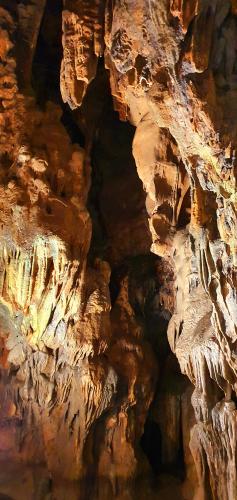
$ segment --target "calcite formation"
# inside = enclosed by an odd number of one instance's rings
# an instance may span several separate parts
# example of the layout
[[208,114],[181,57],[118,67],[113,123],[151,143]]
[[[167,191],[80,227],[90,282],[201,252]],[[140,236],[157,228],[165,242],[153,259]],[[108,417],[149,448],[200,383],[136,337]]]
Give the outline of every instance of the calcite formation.
[[[115,3],[110,16],[111,22],[106,35],[106,64],[110,70],[112,90],[122,117],[126,115],[137,127],[134,143],[134,154],[140,176],[148,195],[150,223],[153,240],[152,250],[173,260],[175,272],[176,306],[168,331],[170,344],[178,359],[182,370],[195,385],[192,401],[197,421],[191,432],[191,448],[196,463],[200,486],[205,496],[211,493],[214,498],[236,498],[235,425],[236,359],[235,347],[236,337],[236,287],[235,283],[236,265],[236,187],[235,172],[236,114],[235,107],[236,85],[236,2],[165,2],[127,2]],[[186,196],[190,185],[191,206]]]
[[[0,8],[0,254],[0,493],[14,499],[93,499],[170,498],[178,494],[185,500],[203,498],[234,500],[237,496],[236,457],[237,414],[236,407],[237,376],[236,329],[237,201],[236,190],[237,4],[235,0],[47,0],[2,1]],[[183,483],[174,483],[168,474],[156,487],[151,487],[149,463],[156,475],[182,460],[184,472]],[[182,372],[193,385],[193,391],[174,366],[174,355],[159,343],[169,320],[167,338]],[[39,71],[52,64],[50,76],[42,88]],[[61,22],[61,33],[51,27]],[[62,58],[60,76],[57,60]],[[56,90],[50,94],[46,85]]]
[[[156,374],[156,362],[149,345],[144,339],[126,295],[116,306],[121,311],[116,329],[110,316],[111,303],[109,294],[110,266],[98,256],[89,263],[87,259],[91,240],[91,219],[86,206],[91,172],[89,152],[71,141],[61,122],[61,108],[53,102],[46,102],[42,110],[29,92],[29,81],[23,83],[20,92],[17,79],[18,59],[14,59],[12,50],[19,34],[25,29],[25,38],[29,35],[28,27],[30,20],[25,24],[21,20],[22,10],[27,7],[19,4],[19,29],[14,22],[13,12],[1,8],[1,227],[1,286],[1,326],[0,443],[1,465],[1,492],[15,498],[63,498],[67,489],[71,498],[86,497],[106,488],[108,498],[128,482],[136,473],[138,459],[136,447],[155,388]],[[26,474],[24,491],[3,475],[10,468],[12,476],[21,483],[21,476]],[[37,481],[34,477],[35,466],[39,469]],[[91,476],[94,483],[84,481]],[[29,42],[30,47],[34,53],[33,42]],[[33,56],[27,61],[30,68]]]
[[87,86],[96,75],[98,58],[103,55],[104,47],[103,30],[104,0],[81,0],[73,1],[69,0],[64,2],[64,9],[62,13],[62,20],[63,34],[62,38],[63,48],[63,57],[61,71],[61,88],[62,96],[64,101],[70,103],[71,108],[73,109],[80,105],[85,94]]

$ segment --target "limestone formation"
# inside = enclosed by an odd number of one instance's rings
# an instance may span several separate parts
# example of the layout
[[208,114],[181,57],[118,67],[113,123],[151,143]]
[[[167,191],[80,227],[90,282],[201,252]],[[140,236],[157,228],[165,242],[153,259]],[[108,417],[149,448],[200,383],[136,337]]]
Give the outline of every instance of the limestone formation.
[[[127,2],[115,4],[106,38],[106,63],[111,73],[111,87],[119,108],[137,127],[134,143],[134,152],[139,175],[148,194],[149,208],[155,206],[150,216],[154,252],[174,261],[176,298],[175,310],[168,329],[170,345],[178,358],[183,373],[187,374],[195,386],[192,399],[197,423],[191,431],[191,449],[196,463],[200,486],[203,490],[203,495],[212,493],[213,498],[236,498],[236,471],[235,450],[236,414],[235,403],[236,383],[235,328],[236,291],[235,278],[236,256],[235,229],[236,225],[236,186],[235,173],[236,115],[235,108],[236,86],[236,12],[234,2],[148,2]],[[163,171],[168,195],[165,199],[164,181],[158,181],[162,171],[161,160],[168,162]],[[190,220],[184,213],[188,214],[190,208],[186,194],[191,187],[191,207]],[[168,154],[163,156],[168,133],[170,134]],[[172,162],[177,172],[176,182],[171,176]],[[125,52],[128,65],[122,64],[120,58]],[[154,197],[154,186],[157,173],[159,176]],[[183,209],[181,221],[177,217]],[[181,164],[186,167],[187,178]],[[174,154],[173,143],[178,150]]]
[[[95,491],[108,487],[108,499],[121,482],[120,490],[136,473],[138,459],[135,451],[155,388],[156,374],[156,362],[126,296],[120,307],[122,312],[117,327],[113,326],[110,316],[111,303],[109,294],[110,266],[98,256],[91,263],[87,260],[91,238],[91,219],[86,206],[90,181],[91,166],[88,150],[72,143],[61,121],[62,112],[58,104],[47,102],[40,108],[33,97],[28,94],[29,82],[24,83],[23,94],[19,90],[16,76],[18,67],[11,51],[17,36],[16,28],[28,35],[28,23],[15,25],[12,13],[5,9],[1,10],[1,125],[1,234],[0,238],[1,352],[0,416],[1,492],[15,498],[63,498],[67,489],[71,498],[86,497],[92,485]],[[18,491],[16,484],[8,481],[6,472],[9,467],[15,477],[27,474],[24,491]],[[38,480],[34,477],[34,468],[41,465]],[[19,17],[24,6],[19,4]],[[134,332],[127,327],[132,324]],[[94,484],[89,483],[92,475]]]
[[236,275],[237,255],[236,136],[237,114],[237,1],[231,0],[2,0],[0,7],[0,444],[0,493],[15,500],[46,499],[149,499],[164,498],[233,500],[237,499],[236,450],[237,418],[236,402],[237,386],[237,284]]

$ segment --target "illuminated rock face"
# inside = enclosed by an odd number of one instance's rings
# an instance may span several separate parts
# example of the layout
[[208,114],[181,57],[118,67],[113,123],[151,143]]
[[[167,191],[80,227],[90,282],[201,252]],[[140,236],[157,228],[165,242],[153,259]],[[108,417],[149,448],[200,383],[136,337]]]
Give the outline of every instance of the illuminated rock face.
[[[139,175],[147,192],[148,211],[153,241],[153,251],[174,261],[176,305],[168,330],[170,344],[179,361],[182,370],[195,385],[192,401],[197,422],[191,432],[191,449],[196,464],[202,495],[212,494],[214,498],[236,498],[236,411],[235,407],[236,381],[236,219],[236,110],[235,101],[237,89],[236,82],[236,5],[232,1],[152,2],[135,1],[115,2],[110,12],[110,22],[106,34],[106,64],[110,70],[112,91],[122,118],[127,116],[137,127],[134,143],[134,153]],[[191,206],[189,206],[186,194],[191,187]],[[190,222],[187,216],[190,210]]]
[[[0,455],[2,475],[0,492],[16,498],[63,498],[66,490],[71,498],[144,498],[148,493],[145,487],[133,489],[138,477],[149,473],[139,444],[150,406],[163,436],[162,461],[172,462],[178,451],[181,428],[186,477],[182,493],[184,499],[198,498],[235,499],[236,494],[236,307],[236,188],[237,6],[235,0],[145,1],[66,0],[56,8],[51,1],[12,2],[0,7],[0,331]],[[192,396],[189,389],[180,395],[162,389],[162,380],[155,397],[157,366],[154,344],[147,341],[146,333],[151,315],[169,317],[168,340],[183,372],[195,386]],[[114,109],[134,126],[133,151],[138,176],[144,187],[145,201],[129,155],[120,156],[129,168],[119,171],[119,150],[125,148],[124,138],[129,129],[124,129],[121,146],[113,143],[113,119],[106,121],[108,95],[103,96],[104,76],[99,74],[102,56],[109,73]],[[63,103],[55,95],[48,101],[41,96],[59,84],[59,75],[52,74],[39,99],[40,72],[35,72],[34,61],[43,62],[36,42],[41,37],[52,61],[62,54],[60,86]],[[65,105],[74,110],[74,127],[85,135],[84,146],[69,137],[65,120]],[[158,257],[148,277],[144,257],[132,275],[131,259],[146,254],[149,245]],[[104,252],[96,239],[95,220],[102,219],[109,243]],[[103,187],[95,179],[97,166],[108,181]],[[169,363],[161,359],[161,377],[170,373]],[[59,39],[54,38],[57,17],[63,19]],[[115,172],[116,183],[106,170],[106,160]],[[116,291],[113,297],[111,273],[117,276]],[[25,484],[23,491],[17,486],[23,473]],[[189,404],[190,398],[194,409],[195,422]],[[135,211],[128,199],[137,205]]]
[[86,91],[87,86],[96,75],[98,57],[103,55],[104,48],[103,29],[104,7],[104,0],[93,0],[89,2],[86,0],[81,0],[73,1],[69,0],[64,3],[64,9],[62,15],[62,19],[63,35],[62,39],[63,45],[63,58],[61,70],[61,89],[63,100],[69,103],[72,108],[75,108],[81,104]]
[[[157,373],[157,362],[129,303],[126,276],[114,307],[119,320],[112,319],[109,286],[111,270],[109,263],[98,256],[88,261],[92,230],[91,218],[86,206],[91,181],[90,150],[72,143],[61,121],[62,112],[58,104],[47,102],[40,107],[30,95],[30,82],[25,74],[21,81],[21,94],[16,77],[22,54],[14,59],[11,52],[17,36],[28,24],[27,19],[16,28],[13,17],[24,9],[22,4],[12,6],[14,11],[1,9],[1,60],[0,64],[1,138],[0,293],[0,344],[1,348],[0,423],[1,494],[7,494],[14,498],[65,498],[65,491],[70,498],[87,498],[99,492],[102,498],[111,498],[114,492],[127,494],[137,471],[140,451],[138,445],[155,388]],[[24,39],[31,48],[27,70],[30,75],[35,50],[35,34],[25,28],[27,35]],[[63,13],[65,45],[70,39],[69,13]],[[69,62],[64,60],[65,82],[64,96],[72,96],[67,71]],[[29,8],[29,12],[41,19],[40,6],[36,3]],[[70,52],[70,62],[77,58],[78,40],[73,37],[75,52]],[[88,72],[87,83],[92,76]]]

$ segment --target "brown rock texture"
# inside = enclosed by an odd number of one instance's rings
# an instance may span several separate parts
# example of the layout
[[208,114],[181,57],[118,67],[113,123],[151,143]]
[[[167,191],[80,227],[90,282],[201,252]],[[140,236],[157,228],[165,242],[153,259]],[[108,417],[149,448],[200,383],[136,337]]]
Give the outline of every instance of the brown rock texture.
[[[155,358],[129,303],[126,276],[115,306],[118,316],[117,323],[112,320],[109,288],[110,266],[98,256],[88,261],[92,226],[90,216],[86,206],[91,174],[89,150],[72,143],[61,121],[62,109],[53,102],[46,102],[40,107],[29,91],[30,80],[21,83],[22,87],[19,92],[17,73],[21,58],[21,53],[14,58],[12,48],[24,29],[25,41],[29,33],[27,19],[21,24],[23,4],[19,4],[19,24],[14,23],[15,12],[1,8],[1,207],[0,336],[1,342],[0,429],[1,493],[15,499],[46,498],[64,498],[67,490],[70,499],[92,497],[98,491],[101,498],[110,498],[114,492],[122,497],[129,488],[129,483],[136,475],[139,453],[136,449],[154,392],[157,371]],[[33,60],[33,55],[28,59],[29,71]],[[24,476],[24,487],[17,486]],[[84,13],[86,18],[92,13],[90,9]],[[33,42],[28,42],[34,53]],[[70,60],[77,56],[70,53]],[[65,45],[69,39],[65,33]],[[91,49],[88,41],[88,55]],[[15,478],[9,482],[9,475]]]
[[[179,361],[182,370],[195,385],[192,401],[197,422],[191,432],[191,448],[197,469],[202,495],[211,495],[215,498],[236,498],[236,468],[235,453],[236,411],[235,407],[236,377],[235,329],[236,289],[236,241],[235,237],[236,219],[236,160],[235,156],[236,132],[236,11],[233,2],[198,2],[139,2],[127,1],[114,3],[106,36],[106,64],[110,70],[112,90],[122,117],[126,115],[137,127],[134,142],[134,153],[139,175],[142,180],[148,196],[150,224],[153,241],[152,250],[174,262],[176,305],[168,330],[170,344]],[[191,190],[191,207],[187,196],[189,185]]]
[[236,455],[237,414],[236,408],[237,246],[236,147],[237,103],[237,3],[233,0],[10,0],[2,0],[0,7],[0,273],[0,495],[16,500],[45,499],[163,499],[167,498],[233,500],[237,498]]
[[69,0],[64,2],[64,9],[62,13],[62,17],[63,35],[62,39],[63,47],[63,58],[61,70],[61,89],[63,100],[69,103],[72,109],[80,105],[85,94],[87,86],[96,75],[98,57],[102,56],[104,48],[103,30],[104,20],[104,0]]

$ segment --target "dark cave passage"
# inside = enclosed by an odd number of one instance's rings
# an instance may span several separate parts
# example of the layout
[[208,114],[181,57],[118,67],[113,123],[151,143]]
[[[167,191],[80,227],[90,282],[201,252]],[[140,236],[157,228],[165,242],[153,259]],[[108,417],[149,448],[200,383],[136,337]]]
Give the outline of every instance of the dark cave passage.
[[62,114],[61,121],[65,128],[73,144],[78,144],[82,147],[85,147],[85,136],[76,118],[76,112],[72,112],[68,105],[63,103],[60,90],[60,74],[61,62],[63,53],[62,48],[62,14],[63,4],[62,0],[56,2],[53,0],[47,0],[40,28],[35,51],[32,66],[32,75],[31,82],[38,106],[44,110],[47,101],[51,101],[60,106],[62,110]]
[[183,200],[180,211],[177,223],[177,229],[185,228],[190,222],[191,216],[191,189],[189,188],[186,193]]
[[153,420],[148,417],[145,423],[144,432],[141,438],[140,443],[141,447],[147,458],[149,462],[153,472],[156,476],[162,469],[162,462],[161,458],[162,454],[162,436],[160,428],[158,424]]
[[[91,165],[91,185],[87,204],[93,224],[93,230],[88,262],[92,267],[94,260],[98,257],[109,262],[111,268],[110,291],[112,311],[118,297],[123,279],[128,276],[129,302],[135,314],[136,320],[142,329],[145,341],[151,346],[159,366],[160,374],[155,396],[147,416],[139,446],[147,458],[154,476],[164,473],[170,473],[180,478],[184,478],[184,464],[181,419],[178,424],[180,428],[177,440],[174,444],[173,462],[166,462],[163,455],[166,439],[165,430],[157,414],[157,406],[163,405],[163,398],[169,398],[170,386],[164,388],[163,379],[172,378],[171,385],[175,383],[175,377],[180,377],[179,369],[174,375],[169,369],[172,356],[167,338],[167,328],[171,313],[160,301],[159,294],[161,287],[162,260],[150,252],[151,241],[145,205],[146,196],[141,181],[138,176],[132,150],[135,128],[127,122],[120,122],[118,113],[114,111],[108,73],[105,69],[103,57],[99,59],[96,77],[89,86],[81,108],[73,111],[62,102],[60,91],[60,68],[62,55],[61,36],[61,18],[63,6],[62,1],[47,0],[32,65],[32,86],[39,108],[44,110],[48,99],[62,108],[62,122],[73,144],[77,144],[86,149]],[[178,223],[179,227],[184,227],[189,221],[190,191],[188,191],[183,201]],[[179,392],[176,399],[180,398]]]
[[[159,418],[156,418],[154,408],[163,404],[158,394],[171,365],[175,366],[168,375],[171,380],[170,385],[175,385],[177,378],[177,402],[186,386],[177,362],[171,353],[167,338],[167,328],[171,314],[160,301],[159,294],[162,283],[162,260],[150,252],[151,238],[147,223],[147,215],[145,207],[145,196],[132,153],[132,145],[135,129],[130,124],[119,121],[118,113],[114,111],[107,73],[101,58],[95,80],[91,83],[81,109],[76,112],[77,117],[91,136],[91,150],[92,182],[89,194],[88,206],[93,224],[93,234],[89,258],[91,262],[97,257],[107,260],[111,267],[110,292],[112,311],[120,292],[122,282],[127,276],[128,280],[129,300],[137,320],[144,332],[144,339],[150,344],[159,364],[160,375],[154,400],[148,413],[140,443],[141,449],[147,458],[155,477],[164,472],[182,480],[185,475],[181,418],[178,422],[177,440],[174,444],[173,461],[166,463],[162,456],[162,447],[166,441],[165,430],[160,425]],[[190,203],[190,190],[182,205],[179,222],[182,226],[190,221],[187,213]],[[162,393],[169,397],[170,386],[162,387]],[[96,108],[95,98],[99,104]]]
[[237,289],[237,159],[236,155],[237,79],[237,0],[220,1],[68,0],[2,0],[0,7],[0,336],[0,500],[152,500],[235,499],[237,489],[237,458],[236,447],[237,419],[236,373]]
[[120,122],[118,112],[114,112],[108,73],[104,68],[104,62],[101,57],[98,66],[97,75],[90,85],[78,115],[81,122],[83,116],[86,130],[92,144],[91,153],[92,183],[88,203],[89,210],[93,221],[93,237],[91,247],[91,252],[102,257],[110,263],[112,268],[128,257],[139,255],[148,254],[151,242],[150,234],[148,228],[145,204],[145,195],[141,182],[138,177],[135,163],[132,153],[132,145],[135,128],[127,122]]
[[32,79],[31,83],[37,98],[37,102],[41,107],[49,100],[57,103],[61,103],[60,84],[60,69],[63,52],[62,51],[62,18],[63,0],[47,0],[46,3],[37,41],[32,67]]

